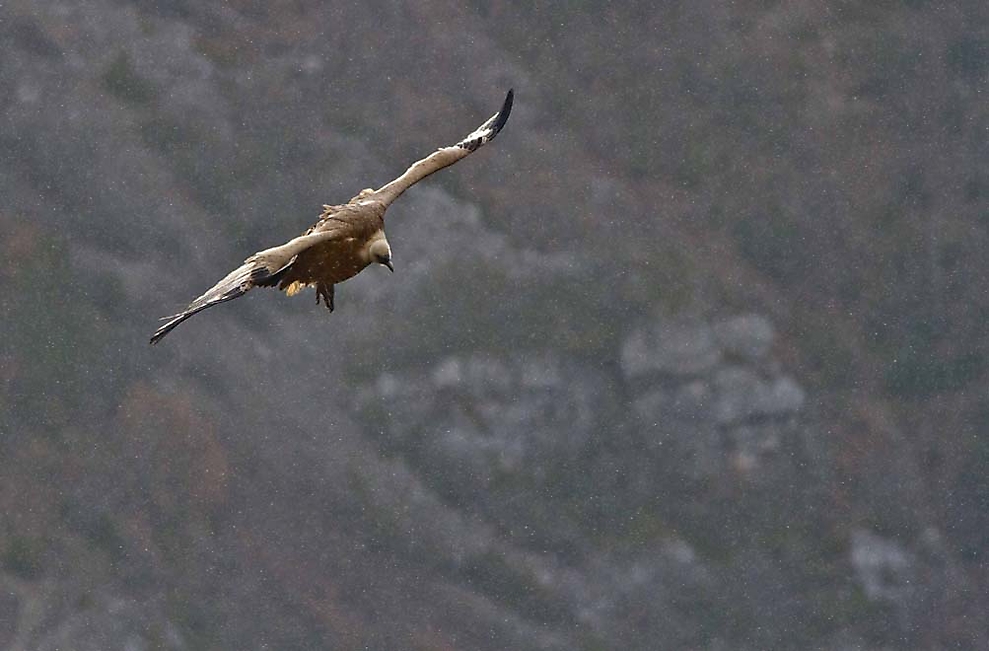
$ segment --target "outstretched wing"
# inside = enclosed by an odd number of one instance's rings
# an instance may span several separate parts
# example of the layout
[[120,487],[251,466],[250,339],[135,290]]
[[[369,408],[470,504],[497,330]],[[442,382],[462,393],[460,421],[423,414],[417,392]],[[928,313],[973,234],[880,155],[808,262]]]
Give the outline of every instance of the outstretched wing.
[[458,161],[495,138],[507,121],[511,111],[513,100],[513,90],[509,90],[501,109],[477,129],[455,145],[439,149],[427,157],[415,163],[402,175],[374,192],[372,199],[380,201],[386,206],[390,204],[407,189],[425,177]]
[[240,297],[254,287],[265,287],[274,286],[286,273],[301,252],[317,244],[343,235],[342,229],[329,229],[296,238],[283,245],[258,252],[246,259],[244,263],[195,300],[183,312],[163,318],[166,322],[151,336],[150,343],[155,344],[182,322],[201,311],[218,304]]

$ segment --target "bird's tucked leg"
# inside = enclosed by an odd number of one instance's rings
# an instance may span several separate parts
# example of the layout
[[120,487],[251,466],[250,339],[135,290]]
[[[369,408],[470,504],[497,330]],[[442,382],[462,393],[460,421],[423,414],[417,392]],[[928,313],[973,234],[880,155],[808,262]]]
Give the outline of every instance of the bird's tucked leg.
[[330,284],[316,283],[316,301],[318,305],[321,298],[328,309],[331,313],[334,309],[334,284]]

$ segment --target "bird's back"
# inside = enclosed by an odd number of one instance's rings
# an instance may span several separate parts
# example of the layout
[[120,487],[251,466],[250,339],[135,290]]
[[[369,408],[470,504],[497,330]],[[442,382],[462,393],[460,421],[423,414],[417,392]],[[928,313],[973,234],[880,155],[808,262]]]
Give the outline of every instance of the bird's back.
[[282,278],[279,287],[298,289],[307,285],[317,284],[332,285],[351,278],[368,265],[368,259],[361,253],[369,240],[384,227],[383,218],[385,207],[377,202],[347,203],[341,206],[326,206],[318,221],[305,234],[334,231],[336,236],[301,252]]

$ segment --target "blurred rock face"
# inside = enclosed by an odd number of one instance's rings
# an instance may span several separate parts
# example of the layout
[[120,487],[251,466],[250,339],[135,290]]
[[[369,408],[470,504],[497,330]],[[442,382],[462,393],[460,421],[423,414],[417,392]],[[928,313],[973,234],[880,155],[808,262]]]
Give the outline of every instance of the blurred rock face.
[[[0,9],[0,542],[0,647],[15,649],[887,649],[988,648],[984,565],[987,497],[984,380],[985,142],[979,89],[987,69],[977,27],[984,2],[853,5],[607,3],[570,10],[506,3],[478,6],[301,2],[52,2],[6,2]],[[336,313],[263,290],[194,318],[157,350],[145,344],[159,317],[180,308],[253,251],[286,240],[307,228],[324,204],[393,178],[409,163],[489,116],[509,85],[519,94],[513,119],[494,145],[409,192],[388,213],[396,274],[371,269],[338,288]]]
[[[761,487],[799,481],[799,459],[809,454],[802,441],[804,392],[793,379],[780,374],[770,359],[773,331],[766,319],[744,314],[714,324],[701,320],[647,323],[630,331],[613,362],[591,364],[547,349],[519,355],[474,354],[446,357],[420,367],[396,368],[383,373],[362,389],[359,408],[368,433],[385,456],[403,459],[426,484],[452,506],[471,510],[499,530],[501,542],[490,542],[457,563],[486,590],[511,576],[520,585],[538,586],[540,606],[560,611],[555,616],[578,622],[603,640],[616,636],[635,648],[646,648],[652,634],[683,644],[701,631],[692,607],[716,597],[726,578],[700,560],[688,538],[699,532],[678,531],[670,507],[656,505],[670,496],[669,486],[681,482],[704,482],[726,492],[742,491],[738,508],[743,511],[746,491],[757,499]],[[631,617],[659,616],[663,612],[678,612],[677,634],[648,625],[630,633]],[[571,560],[563,567],[534,551],[555,549]],[[670,580],[689,587],[692,597],[681,601],[670,589]],[[597,537],[611,538],[611,544],[600,548]]]

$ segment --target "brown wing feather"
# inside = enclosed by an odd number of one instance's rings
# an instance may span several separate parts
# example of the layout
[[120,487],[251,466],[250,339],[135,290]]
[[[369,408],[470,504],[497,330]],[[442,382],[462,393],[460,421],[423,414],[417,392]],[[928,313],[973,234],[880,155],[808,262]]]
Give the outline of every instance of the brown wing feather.
[[441,148],[409,167],[405,173],[373,193],[373,198],[388,206],[407,189],[427,176],[455,163],[495,138],[507,121],[513,105],[513,90],[509,90],[501,109],[473,132],[453,146]]
[[254,287],[274,286],[288,273],[300,255],[310,248],[344,235],[346,229],[340,228],[325,227],[319,231],[295,238],[286,244],[261,251],[247,258],[241,266],[234,270],[187,306],[182,312],[165,318],[167,322],[157,329],[151,338],[150,343],[155,344],[181,323],[192,316],[210,307],[242,296]]

